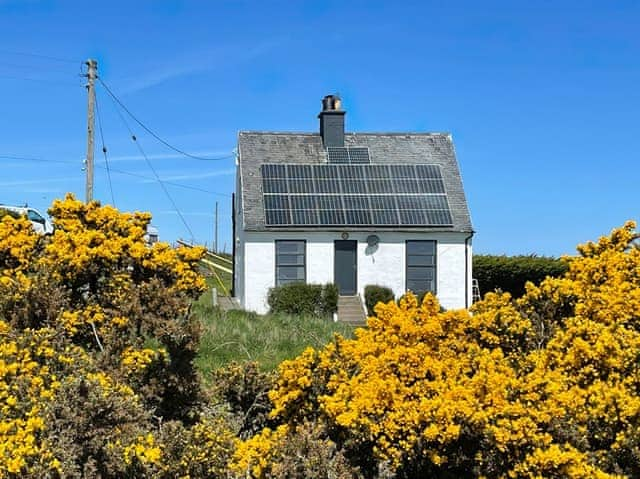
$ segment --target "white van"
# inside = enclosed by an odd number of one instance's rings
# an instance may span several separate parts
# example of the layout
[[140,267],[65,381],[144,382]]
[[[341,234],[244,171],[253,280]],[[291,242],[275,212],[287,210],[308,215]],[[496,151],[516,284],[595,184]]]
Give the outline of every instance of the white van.
[[28,207],[22,207],[0,204],[0,210],[4,209],[27,217],[31,221],[33,228],[37,233],[46,235],[48,234],[52,234],[54,230],[52,224],[41,214],[36,209]]

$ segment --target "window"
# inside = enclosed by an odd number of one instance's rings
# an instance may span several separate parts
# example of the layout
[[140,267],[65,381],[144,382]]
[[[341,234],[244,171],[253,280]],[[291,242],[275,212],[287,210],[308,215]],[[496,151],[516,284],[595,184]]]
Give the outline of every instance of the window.
[[436,293],[436,241],[432,240],[422,240],[420,241],[406,241],[406,289],[417,293],[421,293],[427,291]]
[[305,260],[306,242],[303,240],[276,240],[275,244],[276,250],[276,286],[280,286],[286,284],[294,282],[305,282],[306,278],[305,271]]
[[33,210],[28,210],[27,215],[27,216],[29,220],[34,222],[43,224],[45,223],[45,219],[43,217]]

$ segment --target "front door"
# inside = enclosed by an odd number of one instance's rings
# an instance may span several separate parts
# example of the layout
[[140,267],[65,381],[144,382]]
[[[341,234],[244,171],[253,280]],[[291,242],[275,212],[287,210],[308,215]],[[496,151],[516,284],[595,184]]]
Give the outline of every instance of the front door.
[[338,287],[340,295],[355,295],[357,290],[357,241],[353,240],[336,240],[334,243],[334,279],[335,283]]

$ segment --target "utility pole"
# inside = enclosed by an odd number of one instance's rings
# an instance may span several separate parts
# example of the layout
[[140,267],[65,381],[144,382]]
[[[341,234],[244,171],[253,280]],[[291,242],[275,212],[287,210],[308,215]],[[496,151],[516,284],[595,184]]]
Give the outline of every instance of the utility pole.
[[215,206],[215,231],[214,242],[214,252],[217,253],[218,241],[218,201],[216,201]]
[[88,92],[88,114],[87,137],[86,177],[86,203],[90,202],[93,198],[94,168],[94,131],[95,121],[94,117],[95,95],[95,80],[97,77],[97,60],[90,59],[85,62],[88,68],[87,76],[88,80],[86,87]]

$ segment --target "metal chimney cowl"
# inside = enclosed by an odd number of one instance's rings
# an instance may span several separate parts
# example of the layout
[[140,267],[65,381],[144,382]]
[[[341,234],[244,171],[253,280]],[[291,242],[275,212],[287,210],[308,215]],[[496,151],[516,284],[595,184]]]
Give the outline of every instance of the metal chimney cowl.
[[344,117],[346,112],[341,109],[343,103],[338,95],[327,95],[322,100],[322,110],[318,116],[320,123],[320,132],[325,148],[332,147],[344,147],[344,128],[345,122]]

